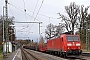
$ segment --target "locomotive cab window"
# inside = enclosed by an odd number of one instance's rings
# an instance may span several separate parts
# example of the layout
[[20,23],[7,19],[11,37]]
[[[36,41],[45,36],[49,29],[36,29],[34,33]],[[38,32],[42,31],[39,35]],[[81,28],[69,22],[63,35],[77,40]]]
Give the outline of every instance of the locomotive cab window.
[[79,41],[79,37],[77,36],[66,36],[68,42],[69,41]]

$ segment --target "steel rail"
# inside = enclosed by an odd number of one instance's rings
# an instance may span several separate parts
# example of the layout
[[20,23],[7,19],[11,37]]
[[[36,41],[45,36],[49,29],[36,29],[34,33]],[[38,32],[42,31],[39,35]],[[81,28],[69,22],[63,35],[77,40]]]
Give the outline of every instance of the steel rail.
[[[22,53],[22,60],[29,60],[29,59],[23,50],[24,49],[21,49]],[[25,58],[24,59],[24,57],[25,57]]]
[[41,60],[39,59],[33,55],[29,52],[24,49],[22,49],[30,55],[30,56],[36,60]]

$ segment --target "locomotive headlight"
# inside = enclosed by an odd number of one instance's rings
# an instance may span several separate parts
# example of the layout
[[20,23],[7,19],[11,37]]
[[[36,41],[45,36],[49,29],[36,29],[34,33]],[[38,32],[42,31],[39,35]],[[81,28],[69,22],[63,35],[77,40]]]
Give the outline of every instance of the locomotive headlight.
[[67,43],[67,46],[71,46],[73,45],[69,43],[68,45]]
[[80,47],[77,48],[80,49]]
[[70,49],[69,46],[68,49]]
[[76,45],[76,46],[80,46],[80,43],[79,43],[77,44]]

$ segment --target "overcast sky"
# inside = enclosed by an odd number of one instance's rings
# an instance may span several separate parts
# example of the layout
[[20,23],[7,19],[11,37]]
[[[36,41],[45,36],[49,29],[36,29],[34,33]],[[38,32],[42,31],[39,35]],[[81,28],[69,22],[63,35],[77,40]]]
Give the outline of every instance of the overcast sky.
[[[60,16],[56,13],[60,13],[59,12],[64,15],[66,15],[66,12],[64,7],[71,4],[70,3],[70,2],[74,2],[78,5],[80,5],[89,6],[90,4],[90,0],[14,0],[9,0],[7,1],[11,4],[8,4],[8,14],[9,16],[13,16],[15,17],[14,21],[23,21],[27,22],[30,21],[34,21],[34,20],[35,19],[35,21],[35,22],[42,22],[41,26],[42,26],[40,30],[41,30],[40,32],[44,34],[42,34],[44,37],[45,28],[46,30],[46,24],[47,26],[50,22],[51,23],[55,25],[58,25],[60,23],[60,19],[56,19]],[[17,39],[27,39],[27,37],[36,41],[39,36],[39,24],[33,24],[33,25],[30,23],[21,23],[23,24],[19,23],[15,23],[16,35]],[[0,0],[0,15],[2,15],[3,9],[2,10],[3,6],[5,6],[5,0]],[[18,38],[20,37],[25,37],[23,38]],[[26,8],[26,12],[24,11]],[[43,1],[43,4],[42,3],[42,1]],[[35,16],[36,17],[36,20],[35,18]],[[43,5],[42,6],[41,5],[42,4]],[[41,7],[41,9],[40,7],[40,5]],[[39,11],[39,7],[40,9]],[[38,13],[38,15],[36,14]],[[32,32],[34,33],[31,33]],[[37,15],[37,17],[36,16]]]

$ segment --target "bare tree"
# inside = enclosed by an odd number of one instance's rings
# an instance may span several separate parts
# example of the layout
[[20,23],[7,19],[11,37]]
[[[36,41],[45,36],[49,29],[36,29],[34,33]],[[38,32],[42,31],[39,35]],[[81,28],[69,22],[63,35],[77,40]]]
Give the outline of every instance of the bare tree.
[[56,36],[60,36],[64,31],[64,25],[60,23],[58,23],[60,24],[55,27],[56,29],[55,31],[56,33],[55,32]]
[[84,24],[86,23],[88,14],[88,10],[89,6],[85,7],[83,6],[85,5],[81,5],[79,15],[79,21],[80,29],[79,27],[80,31],[79,29],[80,34],[82,34],[81,31],[83,27],[84,29]]
[[65,16],[59,13],[58,13],[60,17],[61,19],[62,17],[62,20],[66,23],[61,24],[64,26],[62,27],[65,27],[67,31],[70,31],[71,29],[70,23],[71,24],[69,19]]
[[50,24],[47,25],[47,29],[45,31],[46,36],[45,34],[46,39],[54,38],[60,36],[64,30],[64,26],[62,24],[56,25],[54,25],[50,23]]
[[46,39],[49,39],[55,35],[52,34],[56,31],[53,30],[55,30],[55,26],[54,25],[50,23],[50,24],[47,25],[47,29],[45,31],[45,35]]
[[71,2],[69,6],[65,6],[65,9],[69,17],[70,18],[68,18],[63,15],[62,16],[59,12],[60,18],[63,18],[61,19],[65,21],[65,23],[66,28],[69,32],[68,26],[70,29],[71,31],[72,29],[72,34],[74,34],[74,27],[76,22],[78,18],[79,10],[79,6],[74,3],[75,2]]

